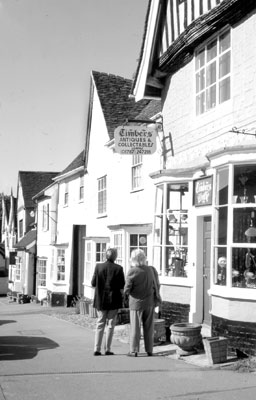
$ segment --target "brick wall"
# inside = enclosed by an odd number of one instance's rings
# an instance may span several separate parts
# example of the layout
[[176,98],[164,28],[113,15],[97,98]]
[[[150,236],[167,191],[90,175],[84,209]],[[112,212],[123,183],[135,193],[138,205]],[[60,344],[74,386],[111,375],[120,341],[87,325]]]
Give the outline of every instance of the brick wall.
[[163,301],[161,309],[160,318],[165,319],[166,331],[166,340],[169,341],[170,339],[170,326],[174,323],[187,322],[189,321],[189,317],[190,305],[188,304],[173,303],[171,302]]
[[228,348],[229,352],[241,352],[247,355],[256,355],[256,323],[243,322],[239,321],[232,321],[218,317],[212,315],[212,336],[226,336],[229,340],[229,344]]

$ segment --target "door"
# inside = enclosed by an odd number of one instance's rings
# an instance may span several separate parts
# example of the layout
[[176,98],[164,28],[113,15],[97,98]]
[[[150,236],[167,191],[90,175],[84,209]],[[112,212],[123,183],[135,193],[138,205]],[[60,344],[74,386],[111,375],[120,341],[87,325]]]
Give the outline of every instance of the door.
[[208,291],[210,288],[210,267],[211,245],[211,217],[204,217],[203,228],[203,323],[209,325],[210,325],[211,321],[210,316],[210,297]]
[[73,225],[73,251],[72,274],[72,295],[75,296],[79,295],[79,296],[83,295],[84,270],[84,249],[85,225]]

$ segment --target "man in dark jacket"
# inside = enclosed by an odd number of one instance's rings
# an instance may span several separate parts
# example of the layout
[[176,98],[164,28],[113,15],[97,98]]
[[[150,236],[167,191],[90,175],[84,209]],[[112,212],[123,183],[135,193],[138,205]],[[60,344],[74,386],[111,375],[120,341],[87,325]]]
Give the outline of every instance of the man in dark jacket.
[[117,256],[117,250],[113,248],[109,248],[106,253],[106,262],[96,264],[94,274],[92,278],[91,285],[95,288],[95,292],[93,304],[97,311],[97,316],[98,316],[96,328],[94,354],[96,356],[101,355],[101,346],[105,327],[107,324],[106,337],[106,344],[105,355],[114,355],[111,351],[111,347],[118,309],[122,308],[123,298],[122,292],[124,287],[125,281],[123,267],[115,263]]

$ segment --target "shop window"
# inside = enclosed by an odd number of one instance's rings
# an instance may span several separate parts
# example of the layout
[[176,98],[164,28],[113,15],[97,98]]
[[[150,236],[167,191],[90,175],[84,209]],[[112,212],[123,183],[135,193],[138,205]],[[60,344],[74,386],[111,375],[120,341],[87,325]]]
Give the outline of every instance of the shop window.
[[159,266],[161,274],[166,276],[187,277],[187,264],[188,242],[188,212],[189,198],[188,183],[173,183],[157,186],[156,191],[155,211],[154,232],[154,244],[153,261],[154,265]]
[[100,263],[105,261],[106,259],[107,242],[104,237],[104,239],[96,238],[96,237],[88,241],[87,239],[85,242],[85,281],[88,285],[89,284],[91,283],[91,279],[96,265],[96,263]]
[[222,103],[230,99],[231,59],[231,40],[230,29],[217,37],[207,42],[206,45],[198,50],[195,57],[195,67],[196,89],[196,114],[200,115]]
[[[232,287],[249,288],[256,288],[256,196],[256,165],[231,165],[217,172],[217,196],[216,219],[217,223],[215,253],[214,266],[215,264],[215,283],[219,285],[228,285],[228,277],[230,277]],[[232,185],[228,186],[230,173],[233,178]]]

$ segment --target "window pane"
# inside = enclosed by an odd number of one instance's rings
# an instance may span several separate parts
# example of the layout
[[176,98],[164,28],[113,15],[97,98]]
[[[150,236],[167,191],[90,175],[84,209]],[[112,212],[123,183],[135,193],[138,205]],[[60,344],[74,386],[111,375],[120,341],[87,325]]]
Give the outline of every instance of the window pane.
[[214,85],[207,89],[206,94],[206,105],[207,109],[210,109],[216,106],[216,85]]
[[217,244],[220,245],[226,245],[227,243],[227,223],[228,207],[220,207],[218,211],[218,231]]
[[204,67],[205,61],[205,52],[203,48],[197,55],[196,58],[196,70],[200,69],[203,65]]
[[130,246],[136,246],[137,248],[138,244],[138,235],[132,234],[130,236]]
[[256,288],[256,266],[255,261],[256,253],[256,249],[236,248],[232,248],[232,286],[235,287],[249,288],[253,289]]
[[230,77],[228,77],[220,82],[219,87],[219,102],[222,103],[230,99]]
[[204,89],[205,87],[205,71],[204,69],[202,70],[196,74],[196,93],[197,93]]
[[226,285],[227,265],[226,248],[217,248],[215,249],[214,260],[214,268],[215,266],[214,278],[215,284],[220,285]]
[[199,115],[205,112],[205,92],[202,93],[198,96],[196,98],[196,114]]
[[[252,243],[256,243],[256,236],[252,236],[250,234],[254,234],[255,220],[255,208],[235,208],[233,212],[233,242],[236,243],[246,243],[250,242]],[[248,230],[248,229],[253,227],[253,229]],[[256,228],[255,230],[255,235],[256,235]]]
[[214,40],[214,41],[210,43],[207,47],[207,62],[208,62],[217,56],[217,40]]
[[228,203],[228,176],[229,178],[228,168],[227,168],[220,170],[217,174],[217,204],[222,205],[223,205]]
[[231,44],[230,39],[230,31],[226,32],[224,34],[220,35],[219,45],[219,49],[220,53],[221,53],[228,49],[228,47],[229,49]]
[[211,62],[213,63],[209,64],[206,70],[206,85],[207,87],[211,85],[216,82],[216,62]]
[[220,57],[219,62],[219,78],[221,78],[230,73],[230,52],[226,53],[224,55]]

